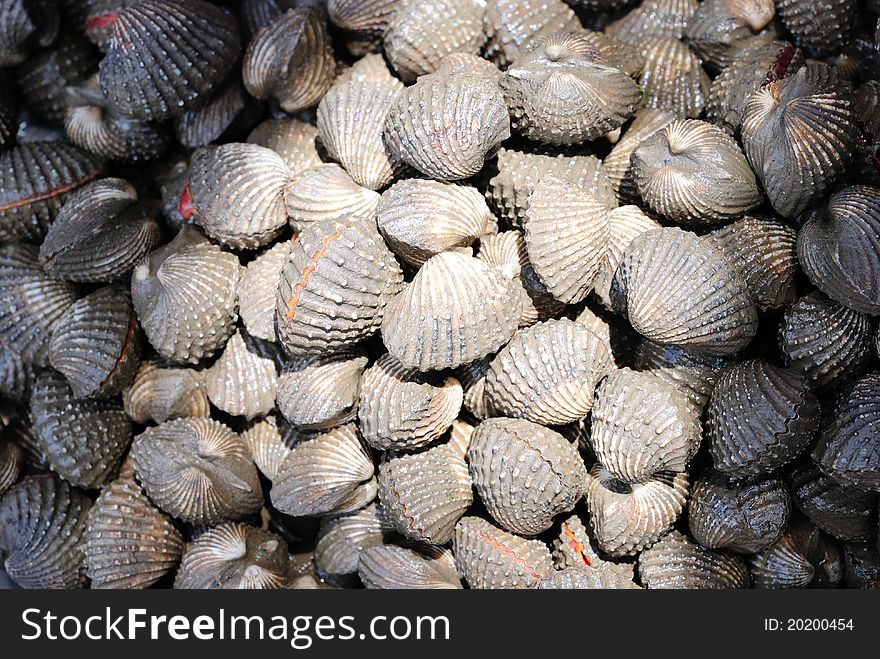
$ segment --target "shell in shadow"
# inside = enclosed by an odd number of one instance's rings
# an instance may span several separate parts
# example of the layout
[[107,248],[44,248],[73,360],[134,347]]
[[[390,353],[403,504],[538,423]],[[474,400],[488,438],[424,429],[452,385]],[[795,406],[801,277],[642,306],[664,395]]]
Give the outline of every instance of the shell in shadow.
[[724,589],[745,588],[749,587],[749,569],[741,558],[734,554],[704,548],[689,539],[678,531],[673,531],[651,548],[641,554],[638,563],[639,578],[648,589]]
[[275,297],[282,270],[289,257],[292,247],[292,241],[280,241],[261,253],[243,268],[238,288],[238,297],[239,313],[244,327],[251,336],[268,341],[276,341],[275,322]]
[[792,523],[780,539],[764,551],[753,556],[750,561],[754,587],[758,589],[777,589],[815,587],[836,587],[842,579],[844,569],[842,553],[837,543],[808,522],[798,521]]

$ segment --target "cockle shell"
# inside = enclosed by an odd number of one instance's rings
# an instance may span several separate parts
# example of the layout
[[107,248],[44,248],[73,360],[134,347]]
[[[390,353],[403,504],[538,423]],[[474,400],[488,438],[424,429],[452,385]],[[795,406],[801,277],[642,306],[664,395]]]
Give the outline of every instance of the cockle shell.
[[777,14],[781,22],[792,35],[798,45],[817,55],[827,55],[839,50],[847,42],[854,17],[859,15],[855,0],[833,0],[824,2],[820,7],[811,0],[775,0]]
[[621,18],[609,24],[606,29],[606,33],[620,40],[637,45],[647,37],[668,37],[676,40],[683,37],[687,29],[689,21],[699,8],[699,0],[644,0],[638,7],[630,11]]
[[483,519],[469,516],[461,519],[455,527],[454,550],[456,567],[470,588],[481,589],[532,588],[553,573],[552,558],[546,545],[538,540],[528,540],[499,529]]
[[465,460],[470,443],[474,427],[471,423],[463,419],[456,419],[453,423],[449,431],[447,445],[457,457]]
[[533,40],[545,35],[561,31],[573,31],[581,27],[580,22],[572,10],[561,0],[488,0],[486,3],[485,28],[488,39],[485,49],[486,55],[500,66],[504,68],[514,61]]
[[525,536],[534,536],[550,527],[556,515],[571,510],[586,490],[587,471],[576,447],[556,432],[525,420],[518,419],[494,418],[481,422],[474,431],[468,451],[470,474],[480,498],[492,516],[503,528]]
[[710,442],[710,449],[716,469],[736,478],[746,478],[767,473],[792,460],[809,445],[816,433],[820,415],[819,403],[804,377],[794,370],[780,368],[762,360],[751,360],[729,367],[720,377],[713,391],[708,407],[707,436]]
[[0,443],[0,498],[11,487],[18,481],[22,469],[25,465],[25,458],[23,450],[20,445],[16,443],[11,439],[4,438]]
[[737,218],[761,202],[762,197],[749,164],[735,140],[715,126],[699,120],[678,120],[669,124],[641,142],[631,155],[633,178],[642,198],[650,208],[667,219],[680,224],[700,226]]
[[502,73],[494,63],[480,56],[467,53],[450,53],[441,59],[435,72],[446,73],[469,74],[485,77],[497,82]]
[[775,31],[771,23],[775,14],[774,0],[706,0],[689,19],[685,36],[688,43],[703,60],[720,71],[736,61],[743,46],[759,40],[768,41],[772,39]]
[[261,28],[273,23],[287,10],[298,8],[311,8],[324,14],[323,5],[323,0],[243,0],[241,4],[240,15],[246,34],[252,36]]
[[633,239],[624,251],[611,288],[610,296],[613,308],[625,311],[630,322],[639,333],[655,342],[683,347],[696,353],[718,356],[734,354],[750,342],[757,329],[756,310],[750,299],[746,284],[721,253],[709,241],[677,228],[663,228],[644,232]]
[[21,355],[0,337],[0,397],[17,402],[24,402],[30,394],[31,383],[34,375],[34,368],[32,364],[23,360]]
[[260,112],[259,104],[246,93],[239,73],[235,71],[206,103],[184,113],[174,119],[174,131],[178,141],[183,146],[193,149],[204,146],[231,136],[239,137],[255,124]]
[[615,273],[621,261],[625,250],[635,237],[647,231],[662,227],[657,221],[644,214],[638,206],[628,205],[612,209],[607,214],[609,233],[609,240],[600,264],[600,267],[593,284],[594,293],[605,307],[611,308],[610,291]]
[[187,547],[175,579],[174,589],[278,589],[286,586],[288,574],[288,553],[286,544],[279,535],[239,523],[226,523],[204,531]]
[[275,406],[278,371],[282,358],[280,347],[249,336],[239,329],[229,339],[222,353],[205,374],[205,389],[209,399],[218,409],[235,416],[242,416],[249,420],[269,413]]
[[[605,33],[588,30],[578,30],[577,34],[594,48],[609,64],[625,73],[630,77],[637,78],[641,72],[644,65],[644,60],[640,52],[629,44]],[[626,3],[631,0],[622,0]]]
[[123,392],[123,401],[126,414],[139,424],[160,423],[176,418],[185,417],[207,417],[210,413],[209,401],[205,390],[203,374],[195,370],[179,367],[170,367],[154,361],[142,361],[129,388]]
[[302,437],[293,429],[286,424],[275,415],[270,415],[264,418],[255,420],[240,435],[241,439],[247,446],[258,469],[265,477],[271,481],[275,479],[280,468],[292,448]]
[[292,247],[292,241],[281,241],[262,252],[245,266],[241,273],[238,289],[239,312],[243,324],[249,335],[263,340],[276,341],[275,322],[275,297],[282,270],[289,257]]
[[413,546],[384,545],[380,547],[370,548],[360,553],[358,574],[367,589],[462,589],[451,550],[438,547],[417,545]]
[[641,554],[638,563],[639,578],[648,589],[720,589],[747,588],[749,584],[749,571],[743,560],[735,554],[703,548],[690,540],[678,531],[673,531],[651,548]]
[[387,29],[390,21],[400,5],[400,0],[327,0],[326,7],[330,22],[351,37],[346,43],[352,55],[358,55],[367,50],[376,50],[380,49],[382,37]]
[[383,545],[393,534],[393,529],[385,519],[382,511],[377,505],[373,504],[356,513],[332,518],[324,521],[319,528],[314,560],[319,573],[335,575],[349,574],[358,571],[360,554],[367,549]]
[[633,565],[626,563],[616,563],[605,560],[599,555],[596,542],[581,519],[578,515],[572,515],[560,524],[560,534],[553,544],[554,549],[553,554],[555,566],[559,570],[564,570],[570,568],[593,568],[598,571],[609,572],[615,572],[632,582],[633,576]]
[[621,138],[602,162],[614,191],[621,203],[637,203],[641,200],[633,178],[631,159],[632,152],[646,139],[676,119],[676,114],[670,110],[651,108],[644,108],[637,111],[634,119],[624,132]]
[[325,163],[306,169],[292,179],[287,189],[285,197],[289,219],[295,230],[302,230],[310,224],[322,221],[330,221],[345,222],[353,220],[363,220],[374,223],[380,198],[379,193],[358,185],[340,166],[332,163]]
[[399,94],[387,116],[384,131],[385,143],[393,154],[424,174],[436,180],[451,181],[470,177],[481,170],[485,162],[510,135],[510,124],[506,105],[497,84],[488,79],[473,75],[436,73],[422,78]]
[[236,293],[240,272],[240,266],[237,258],[209,242],[198,230],[190,226],[184,226],[170,243],[148,254],[135,268],[132,275],[131,296],[140,322],[151,344],[161,356],[180,362],[195,363],[222,347],[233,330],[237,312]]
[[453,368],[488,355],[506,343],[515,331],[521,314],[522,300],[515,280],[507,279],[495,268],[472,257],[452,252],[444,252],[427,260],[415,277],[389,305],[382,323],[382,337],[387,348],[404,366],[425,370]]
[[390,251],[386,248],[373,221],[350,219],[344,222],[325,220],[309,224],[293,244],[289,258],[283,268],[276,296],[276,317],[278,336],[285,348],[294,357],[308,356],[318,350],[337,351],[372,335],[379,327],[387,311],[386,307],[400,289],[404,279],[400,268]]
[[792,524],[778,541],[762,552],[753,556],[750,561],[754,587],[758,589],[804,588],[810,585],[835,587],[843,577],[843,562],[841,552],[835,541],[809,523],[800,522]]
[[724,367],[730,363],[730,359],[694,354],[676,346],[664,346],[645,339],[639,343],[635,353],[634,366],[636,370],[645,371],[676,387],[700,410],[704,408]]
[[317,150],[315,141],[318,135],[317,127],[296,119],[268,119],[257,126],[249,135],[246,141],[271,149],[281,156],[289,168],[291,176],[296,176],[306,170],[321,164],[322,162]]
[[537,584],[536,589],[561,589],[565,590],[580,589],[640,589],[633,581],[622,576],[616,572],[608,570],[601,570],[572,567],[557,571]]
[[478,420],[482,420],[491,416],[488,400],[485,394],[486,377],[491,360],[491,356],[460,366],[455,373],[463,388],[463,408],[473,417]]
[[209,524],[245,518],[259,510],[263,501],[258,475],[247,446],[235,433],[223,424],[207,418],[191,417],[168,421],[146,430],[134,439],[131,452],[137,477],[147,494],[165,512],[186,522],[194,524]]
[[649,108],[666,109],[670,110],[680,117],[696,117],[700,115],[706,103],[711,82],[696,55],[689,50],[687,46],[676,38],[660,36],[648,36],[643,38],[639,37],[633,46],[639,49],[646,62],[638,81],[643,91],[644,105]]
[[0,57],[0,67],[8,67],[23,63],[35,46],[49,46],[55,39],[59,31],[60,23],[59,10],[55,3],[42,1],[32,2],[25,0],[6,0],[0,7]]

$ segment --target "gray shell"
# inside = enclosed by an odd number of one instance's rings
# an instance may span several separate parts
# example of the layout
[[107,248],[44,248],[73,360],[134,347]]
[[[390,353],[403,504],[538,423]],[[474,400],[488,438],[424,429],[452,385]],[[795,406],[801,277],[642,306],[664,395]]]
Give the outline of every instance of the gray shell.
[[291,176],[297,176],[307,169],[320,165],[322,161],[316,148],[317,128],[309,123],[295,119],[268,119],[255,127],[248,136],[246,141],[271,149],[281,156],[289,168]]
[[368,548],[360,553],[358,574],[367,589],[461,589],[462,585],[450,550],[438,547],[417,545],[412,547],[395,545]]
[[536,589],[561,589],[565,590],[580,589],[640,589],[632,580],[622,576],[618,572],[611,570],[572,567],[557,571],[537,584]]
[[167,366],[155,361],[141,361],[132,383],[123,393],[123,401],[126,414],[136,423],[145,424],[150,422],[159,423],[179,417],[199,416],[206,417],[210,415],[210,407],[204,384],[203,374],[196,370],[179,367]]
[[270,481],[274,481],[281,466],[293,447],[301,440],[305,438],[294,429],[288,426],[275,415],[270,415],[265,418],[253,421],[240,435],[242,441],[246,444],[259,471]]
[[377,505],[373,504],[356,513],[332,518],[324,521],[319,528],[314,560],[319,573],[334,575],[352,574],[358,570],[360,553],[367,549],[383,545],[393,533],[393,529],[385,519],[382,511]]
[[526,49],[533,40],[541,36],[562,31],[570,32],[581,28],[580,22],[570,7],[561,0],[492,0],[487,3],[485,26],[488,39],[485,49],[486,56],[494,61],[501,67],[505,67],[515,60]]
[[323,163],[304,169],[292,179],[286,191],[287,212],[292,226],[296,231],[302,231],[310,224],[321,221],[332,220],[339,222],[348,222],[354,220],[374,221],[380,198],[379,193],[358,185],[345,170],[335,163]]
[[639,557],[638,566],[640,580],[648,589],[724,589],[745,588],[749,586],[749,570],[743,560],[736,555],[721,551],[706,549],[690,540],[678,531],[673,531]]
[[248,420],[265,415],[274,409],[279,365],[282,359],[281,351],[278,346],[251,337],[239,329],[228,341],[222,353],[205,374],[205,389],[209,399],[217,408],[233,416],[243,416]]
[[800,521],[791,524],[780,539],[764,551],[751,557],[750,561],[753,584],[756,589],[771,589],[804,588],[811,586],[832,588],[838,585],[842,578],[844,569],[842,551],[835,541],[807,522]]
[[275,324],[275,297],[284,264],[286,263],[292,248],[292,241],[281,241],[260,254],[243,268],[238,288],[238,302],[240,316],[246,330],[251,336],[268,341],[276,341]]

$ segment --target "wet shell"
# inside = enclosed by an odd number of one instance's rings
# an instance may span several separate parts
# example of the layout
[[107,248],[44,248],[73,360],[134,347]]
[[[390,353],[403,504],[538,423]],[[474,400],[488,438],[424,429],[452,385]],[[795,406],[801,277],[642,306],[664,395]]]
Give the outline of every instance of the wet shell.
[[497,150],[500,144],[510,136],[510,125],[506,105],[497,84],[488,79],[473,75],[436,73],[422,78],[398,96],[387,117],[384,132],[386,144],[392,153],[419,171],[434,179],[452,181],[470,177],[481,170],[485,160]]
[[438,545],[444,544],[453,538],[455,525],[473,503],[472,481],[464,457],[451,446],[443,444],[419,453],[389,457],[380,465],[378,482],[379,486],[378,495],[388,519],[400,534],[408,538]]
[[357,348],[343,350],[333,355],[316,355],[288,363],[279,377],[277,392],[278,409],[290,423],[302,429],[326,429],[353,420],[357,414],[361,378],[368,361],[366,354]]
[[589,40],[578,34],[557,33],[531,42],[527,51],[521,55],[501,77],[500,81],[511,115],[513,128],[526,137],[550,144],[574,144],[592,140],[620,127],[633,113],[641,102],[641,90],[628,74],[608,62]]
[[814,212],[798,234],[798,256],[806,273],[814,284],[831,298],[857,311],[873,315],[880,315],[880,189],[866,186],[856,186],[843,189],[831,197],[824,211]]
[[151,344],[161,356],[175,361],[195,363],[222,347],[233,330],[237,311],[236,296],[240,266],[237,258],[212,244],[193,227],[185,225],[171,242],[152,252],[134,269],[132,277],[132,299],[142,327]]
[[742,553],[757,553],[778,540],[787,524],[791,510],[791,504],[788,493],[782,480],[776,477],[745,483],[734,482],[721,475],[714,474],[696,481],[692,488],[688,511],[689,528],[694,538],[703,546],[712,549],[726,548]]
[[0,7],[0,58],[0,67],[8,67],[23,63],[35,46],[50,46],[58,33],[60,25],[58,8],[56,3],[40,0],[36,2],[25,0],[6,0]]
[[595,49],[609,64],[634,78],[638,77],[644,65],[644,60],[640,52],[636,49],[632,48],[630,44],[601,32],[596,32],[588,30],[580,30],[576,33]]
[[139,195],[131,184],[119,178],[107,178],[90,183],[73,192],[59,211],[40,248],[39,259],[46,271],[65,280],[87,282],[109,282],[120,278],[130,272],[145,254],[157,246],[161,238],[159,225],[151,216],[152,208],[136,204]]
[[282,270],[290,254],[292,247],[292,241],[280,241],[254,258],[242,271],[238,289],[239,312],[245,328],[250,335],[268,341],[276,341],[275,322],[275,296]]
[[580,22],[572,10],[561,0],[488,0],[485,18],[485,27],[489,40],[485,49],[486,55],[500,66],[505,67],[515,60],[535,38],[561,31],[573,31],[581,27]]
[[279,365],[282,359],[280,348],[249,336],[239,329],[229,340],[220,356],[206,373],[205,380],[207,394],[210,400],[218,409],[235,416],[242,416],[249,420],[269,413],[275,406],[276,389]]
[[18,145],[0,154],[0,243],[22,238],[33,242],[41,239],[70,192],[99,177],[100,163],[95,157],[75,147],[59,142],[32,142]]
[[678,40],[684,36],[690,20],[699,9],[699,0],[644,0],[638,7],[632,10],[620,19],[609,24],[606,29],[606,33],[623,41],[637,45],[647,37],[666,37]]
[[25,401],[29,395],[34,372],[33,365],[23,360],[21,355],[0,337],[0,398],[21,402]]
[[366,505],[376,495],[376,483],[371,455],[353,424],[349,424],[310,439],[302,441],[293,446],[276,474],[271,491],[272,504],[282,512],[294,516],[316,516],[351,512]]
[[454,551],[456,567],[471,589],[520,589],[533,588],[542,580],[550,577],[553,572],[552,558],[546,545],[538,540],[528,540],[499,529],[483,519],[475,517],[464,517],[455,527]]
[[591,290],[601,267],[610,237],[608,210],[598,198],[567,180],[547,175],[534,186],[525,215],[525,239],[530,263],[551,294],[561,302],[571,304],[583,301]]
[[495,64],[479,56],[466,53],[452,53],[442,58],[435,72],[445,73],[478,75],[493,80],[497,82],[502,73]]
[[377,53],[370,53],[357,60],[349,67],[338,66],[338,71],[333,86],[343,86],[353,83],[367,83],[392,86],[398,89],[402,88],[382,55]]
[[595,386],[613,369],[613,360],[606,343],[582,323],[566,319],[551,319],[519,331],[492,361],[487,375],[485,392],[490,408],[495,414],[523,419],[544,425],[561,425],[585,417],[593,406]]
[[400,4],[400,0],[327,0],[326,6],[329,19],[332,24],[346,33],[350,38],[347,44],[352,54],[358,55],[364,50],[378,50],[381,45],[382,38]]
[[168,367],[153,361],[142,361],[135,375],[131,386],[123,392],[123,401],[126,413],[138,424],[159,423],[182,417],[207,417],[210,413],[209,403],[205,389],[202,374],[195,370],[177,367]]
[[284,160],[290,170],[291,176],[296,176],[306,170],[321,164],[322,162],[317,150],[315,141],[318,135],[317,128],[312,125],[296,119],[268,119],[257,126],[248,136],[247,141],[273,150]]
[[609,240],[600,264],[599,271],[594,281],[594,292],[599,299],[607,308],[611,308],[610,290],[612,285],[614,275],[621,261],[625,250],[635,237],[653,229],[662,227],[658,222],[644,214],[638,206],[628,205],[610,210],[607,215],[609,227]]
[[738,59],[740,50],[754,39],[770,41],[775,31],[771,23],[775,13],[774,0],[708,0],[703,2],[689,20],[685,36],[688,43],[703,60],[717,69],[723,69]]
[[136,437],[132,445],[131,454],[138,479],[151,499],[163,510],[169,514],[191,524],[212,524],[227,520],[241,519],[258,511],[263,502],[259,478],[248,448],[236,434],[221,423],[205,418],[193,417],[169,421],[148,429]]
[[368,549],[360,553],[358,574],[367,589],[461,589],[462,585],[450,550],[437,547],[421,546],[410,547],[394,545],[387,545]]
[[378,227],[390,248],[407,263],[419,267],[429,258],[444,251],[467,248],[487,232],[494,221],[483,196],[477,189],[464,185],[444,183],[423,179],[408,179],[397,182],[383,193],[378,205],[377,216]]
[[485,38],[483,31],[483,17],[486,4],[469,0],[403,0],[390,21],[383,40],[384,52],[391,65],[404,82],[411,82],[421,75],[433,73],[445,55],[459,52],[477,55]]
[[792,75],[768,84],[750,98],[743,117],[742,138],[745,153],[775,210],[785,217],[795,216],[823,197],[834,181],[843,172],[855,144],[856,118],[851,106],[850,93],[839,80],[836,68],[819,63],[809,63]]
[[667,219],[683,225],[701,226],[738,218],[763,200],[749,164],[735,140],[720,129],[703,121],[685,120],[672,122],[643,141],[633,152],[631,158],[633,178],[640,195],[650,208]]
[[836,587],[842,578],[844,569],[842,553],[834,540],[824,534],[817,528],[808,523],[798,523],[790,526],[780,540],[764,551],[751,558],[751,571],[754,587],[758,589],[802,588],[812,585],[819,587]]
[[183,551],[183,539],[168,517],[153,505],[132,477],[115,480],[104,488],[89,513],[84,551],[87,571],[92,588],[115,589],[136,589],[149,587],[176,566]]
[[712,232],[709,237],[743,278],[755,303],[762,309],[777,308],[793,302],[797,296],[796,281],[799,271],[796,249],[798,232],[776,220],[747,216]]
[[804,374],[813,386],[822,391],[834,389],[863,370],[871,358],[871,326],[869,318],[865,315],[831,301],[819,292],[813,292],[801,298],[787,309],[782,318],[779,329],[779,345],[787,365]]
[[269,149],[252,144],[230,143],[217,147],[208,147],[197,151],[192,157],[189,173],[189,184],[181,198],[181,211],[186,221],[191,215],[195,222],[204,229],[208,236],[235,249],[251,249],[270,243],[287,224],[285,192],[290,179],[288,167],[281,157]]
[[273,533],[239,523],[227,523],[212,528],[200,534],[187,548],[174,582],[174,589],[277,589],[286,587],[288,574],[288,552],[286,544],[281,537]]
[[259,114],[259,108],[256,102],[247,95],[239,76],[236,72],[217,92],[208,102],[175,118],[174,123],[174,131],[179,143],[185,147],[195,149],[222,139],[224,135],[240,133],[242,129],[246,130],[255,124]]
[[842,540],[857,541],[869,540],[877,530],[877,512],[878,494],[843,485],[833,478],[822,473],[816,465],[807,460],[793,469],[788,478],[792,499],[796,507],[808,517],[812,523],[824,531]]
[[677,388],[700,410],[704,408],[724,367],[730,363],[729,359],[694,354],[676,346],[664,346],[645,339],[638,344],[634,359],[635,370],[646,371]]
[[700,115],[706,103],[711,82],[697,57],[678,39],[668,37],[654,36],[639,39],[635,45],[640,51],[645,60],[645,65],[638,81],[643,91],[644,105],[649,108],[667,109],[674,112],[680,117],[696,117]]
[[288,11],[257,32],[245,51],[242,67],[244,85],[251,95],[259,99],[269,98],[286,112],[293,113],[316,105],[332,84],[336,69],[329,33],[323,20],[315,11],[302,8]]
[[413,368],[404,367],[392,354],[384,354],[366,371],[361,381],[358,416],[364,439],[372,446],[380,449],[411,450],[425,446],[440,437],[457,417],[463,401],[462,385],[453,377],[444,378],[426,375]]
[[373,222],[365,220],[352,220],[342,223],[329,219],[308,225],[294,243],[288,260],[283,268],[276,296],[276,312],[278,336],[289,353],[295,357],[307,356],[318,351],[337,351],[372,335],[379,327],[389,301],[400,289],[404,277],[392,254],[385,246]]
[[812,452],[812,457],[822,470],[842,484],[867,490],[880,491],[880,393],[880,373],[874,372],[863,377],[837,403]]
[[565,590],[580,589],[640,589],[632,580],[622,576],[617,572],[609,570],[579,568],[573,567],[554,572],[551,576],[537,584],[536,589],[561,589]]
[[648,589],[720,589],[747,588],[749,584],[749,571],[743,560],[734,554],[706,549],[691,541],[678,531],[673,531],[651,548],[640,555],[638,563],[639,578]]
[[497,418],[484,421],[474,430],[468,451],[470,474],[480,498],[492,516],[503,528],[525,536],[534,536],[550,527],[556,515],[571,510],[586,490],[587,472],[576,446],[557,433],[525,420]]
[[778,367],[761,360],[752,360],[729,367],[717,382],[708,406],[707,436],[710,441],[710,449],[716,469],[736,478],[755,476],[767,473],[790,461],[809,445],[816,433],[820,412],[817,398],[810,390],[806,379],[795,371]]
[[676,474],[664,473],[643,482],[629,484],[615,477],[598,463],[590,472],[586,496],[592,528],[599,546],[611,556],[621,556],[632,555],[653,544],[672,527],[684,509],[688,492],[688,476],[683,473]]
[[50,473],[28,477],[10,489],[0,500],[0,549],[4,555],[3,568],[19,587],[31,589],[68,589],[85,587],[87,581],[83,550],[83,543],[86,530],[86,520],[91,502],[83,493]]
[[105,97],[122,114],[145,120],[161,120],[181,113],[204,101],[227,76],[235,63],[240,51],[237,22],[231,13],[202,0],[146,0],[109,15],[112,21],[112,30],[105,57],[100,64],[100,84]]
[[318,538],[314,556],[315,564],[320,573],[339,575],[354,573],[358,568],[360,554],[367,549],[383,545],[393,532],[380,509],[375,505],[371,505],[352,515],[336,517],[323,522],[318,532]]
[[515,280],[507,279],[495,268],[474,258],[451,252],[444,252],[427,260],[410,284],[390,303],[382,323],[382,336],[387,349],[405,366],[425,370],[453,368],[491,354],[507,342],[513,335],[521,315],[522,299]]
[[59,320],[67,309],[76,300],[76,290],[70,284],[56,280],[43,271],[38,262],[36,248],[18,243],[0,246],[0,339],[12,351],[18,354],[24,362],[42,366],[48,365],[48,347],[51,334],[58,325]]
[[23,450],[19,445],[10,439],[4,439],[0,444],[0,497],[4,493],[18,481],[23,467],[25,466],[25,458]]
[[645,232],[636,237],[625,250],[612,284],[610,297],[614,308],[624,310],[634,328],[645,337],[658,343],[681,346],[696,353],[718,356],[734,354],[750,342],[757,329],[756,310],[750,299],[746,284],[721,253],[710,242],[677,228],[663,228]]
[[848,588],[877,588],[880,583],[880,552],[874,544],[849,543],[844,546],[844,561],[845,565],[844,586]]
[[254,421],[249,426],[240,436],[242,440],[249,448],[254,461],[260,472],[271,481],[275,479],[280,468],[292,448],[302,437],[274,415],[270,415],[264,418]]
[[301,230],[310,224],[322,221],[333,220],[339,222],[349,221],[353,219],[374,222],[380,198],[379,193],[360,186],[338,165],[331,163],[317,165],[302,172],[291,180],[286,192],[287,212],[294,230]]
[[107,286],[73,303],[60,317],[49,343],[49,363],[65,376],[76,398],[106,398],[119,392],[132,382],[139,362],[140,340],[136,316],[127,290],[119,286]]
[[855,0],[834,0],[823,2],[819,7],[811,0],[775,0],[777,14],[783,25],[793,36],[796,44],[817,55],[826,55],[840,50],[848,39],[854,17],[859,14]]
[[636,113],[633,121],[625,130],[622,137],[614,146],[603,162],[604,167],[614,191],[621,203],[639,203],[641,199],[633,179],[631,160],[632,153],[642,142],[670,123],[676,118],[676,114],[670,110],[651,108],[643,108]]

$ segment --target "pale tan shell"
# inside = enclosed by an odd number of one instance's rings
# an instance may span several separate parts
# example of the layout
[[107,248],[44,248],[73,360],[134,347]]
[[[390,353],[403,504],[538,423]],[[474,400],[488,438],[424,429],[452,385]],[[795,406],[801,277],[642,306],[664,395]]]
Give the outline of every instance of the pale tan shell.
[[[611,324],[606,318],[606,313],[601,315],[597,313],[589,306],[584,306],[580,313],[575,317],[575,321],[584,326],[599,338],[601,342],[606,348],[611,358],[612,364],[616,364],[617,360],[614,353],[614,348],[612,344],[611,329]],[[617,345],[619,337],[615,335],[614,344]]]
[[260,472],[270,481],[274,481],[281,466],[295,444],[303,437],[280,421],[276,415],[270,415],[262,419],[256,420],[239,436],[248,447],[255,463]]
[[667,37],[646,37],[639,39],[635,45],[640,51],[645,59],[645,65],[639,80],[644,96],[644,105],[649,108],[667,109],[673,111],[680,117],[698,117],[706,103],[711,82],[697,57],[678,39]]
[[280,241],[260,254],[242,269],[238,289],[238,297],[239,313],[244,327],[251,336],[268,341],[276,341],[275,320],[275,297],[282,270],[290,254],[292,247],[292,241]]
[[393,533],[393,528],[387,521],[378,505],[373,504],[352,515],[335,517],[324,521],[319,529],[314,558],[316,569],[321,573],[334,575],[349,574],[357,571],[360,553],[368,548],[382,546]]
[[680,347],[660,345],[644,338],[636,349],[634,360],[634,369],[649,372],[660,379],[676,387],[700,410],[706,406],[712,391],[724,368],[731,362],[725,358],[694,354]]
[[474,427],[471,423],[462,419],[456,419],[450,428],[448,441],[446,445],[452,450],[454,454],[462,459],[466,459],[466,457]]
[[475,419],[482,420],[491,416],[491,412],[485,392],[486,380],[491,357],[487,357],[462,366],[457,369],[455,373],[463,388],[463,406]]
[[661,226],[657,221],[644,214],[638,206],[628,205],[613,209],[607,213],[609,228],[609,238],[600,267],[599,271],[594,281],[593,291],[605,307],[611,309],[610,291],[614,275],[626,248],[634,238],[643,233]]
[[666,37],[676,39],[683,37],[690,19],[696,12],[699,6],[699,0],[644,0],[638,7],[630,11],[623,17],[609,24],[605,29],[608,34],[626,42],[638,45],[646,38],[653,37]]
[[585,524],[578,515],[572,515],[560,524],[559,536],[553,541],[553,552],[554,562],[557,570],[564,570],[568,568],[582,569],[586,568],[607,574],[616,574],[622,579],[632,583],[634,579],[634,564],[626,562],[615,562],[604,559],[599,553],[598,545]]
[[371,589],[461,589],[462,585],[456,569],[451,550],[432,546],[417,545],[413,547],[393,545],[385,545],[368,549],[360,553],[358,574],[365,587]]
[[340,166],[332,163],[325,163],[305,170],[292,179],[287,189],[286,196],[287,212],[293,227],[301,231],[306,225],[325,220],[338,220],[361,219],[374,221],[380,198],[379,193],[358,185]]
[[210,415],[210,407],[204,384],[204,375],[198,371],[180,367],[167,367],[156,361],[141,361],[131,386],[123,392],[123,400],[125,411],[136,423],[145,424],[150,422],[159,423],[176,418],[194,416],[206,417]]
[[245,141],[271,149],[281,156],[289,168],[291,176],[296,176],[307,169],[320,165],[322,161],[317,150],[315,141],[318,135],[318,131],[316,127],[308,123],[295,119],[268,119],[254,128]]
[[217,408],[231,415],[244,417],[249,420],[269,413],[275,406],[275,396],[278,366],[281,360],[280,348],[247,335],[239,329],[229,340],[220,356],[206,372],[205,386],[208,397]]
[[689,539],[678,531],[673,531],[651,548],[642,553],[638,562],[639,578],[648,589],[716,589],[747,588],[749,584],[749,569],[740,557],[730,553],[705,549]]
[[488,39],[485,50],[487,56],[500,66],[505,67],[515,60],[533,39],[543,35],[561,31],[573,31],[580,28],[580,22],[570,7],[561,0],[489,0],[487,4],[485,26]]

